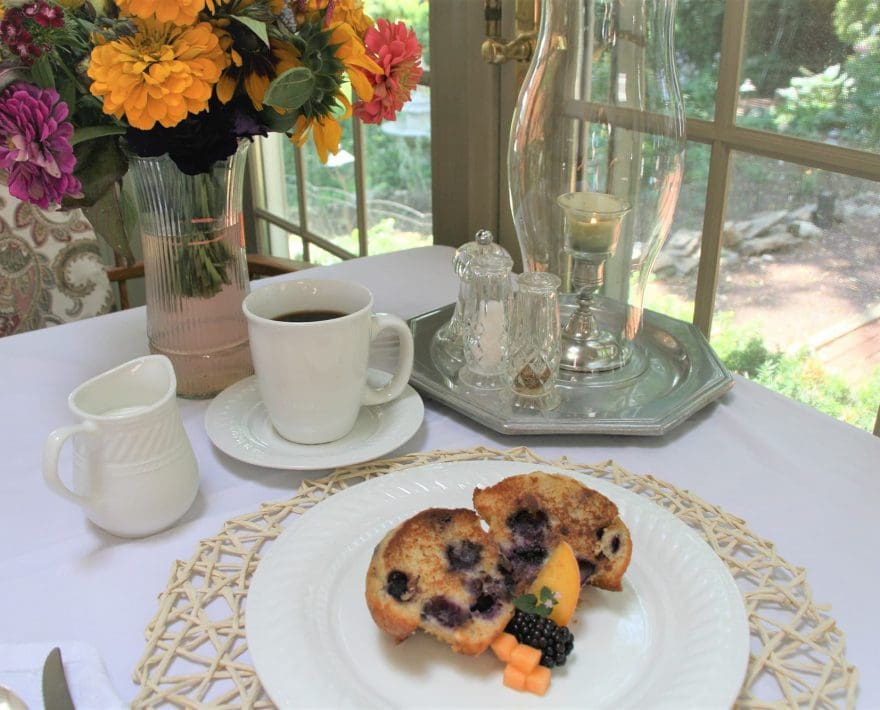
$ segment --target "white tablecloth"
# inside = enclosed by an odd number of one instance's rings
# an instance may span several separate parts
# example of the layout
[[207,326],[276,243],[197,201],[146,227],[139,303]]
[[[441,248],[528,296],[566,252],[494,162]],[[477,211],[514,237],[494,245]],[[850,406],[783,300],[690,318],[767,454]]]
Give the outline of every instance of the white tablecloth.
[[[290,498],[303,478],[321,474],[271,470],[241,463],[217,451],[206,437],[203,421],[207,402],[179,400],[185,425],[201,467],[201,490],[186,517],[169,531],[141,540],[121,540],[91,525],[78,508],[50,493],[41,479],[40,462],[44,439],[53,428],[75,422],[67,407],[67,394],[81,382],[111,367],[148,352],[143,308],[1,339],[2,396],[0,410],[0,500],[2,504],[0,554],[0,642],[84,641],[97,647],[118,695],[127,702],[137,693],[130,676],[144,648],[144,628],[157,610],[157,595],[165,588],[173,560],[191,558],[200,539],[216,534],[227,519],[256,509],[261,502]],[[499,449],[525,445],[543,455],[590,463],[612,459],[633,472],[656,475],[745,519],[755,533],[774,541],[782,558],[807,569],[816,602],[831,603],[831,613],[847,636],[847,659],[861,669],[860,707],[880,707],[880,612],[878,608],[880,529],[880,440],[738,377],[734,389],[664,437],[559,436],[515,437],[501,436],[441,405],[426,400],[426,417],[416,436],[388,457],[410,452],[488,445]],[[450,248],[428,247],[307,270],[294,278],[351,278],[373,289],[377,308],[406,318],[453,301],[458,293]]]

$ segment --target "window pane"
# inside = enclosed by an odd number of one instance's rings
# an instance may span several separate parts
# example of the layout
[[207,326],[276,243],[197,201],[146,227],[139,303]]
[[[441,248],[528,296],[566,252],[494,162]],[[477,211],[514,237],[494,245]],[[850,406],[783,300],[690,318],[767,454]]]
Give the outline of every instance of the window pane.
[[[363,155],[359,157],[354,147],[353,120],[343,121],[339,152],[322,165],[311,139],[301,149],[306,212],[300,214],[295,151],[284,136],[273,136],[264,143],[263,166],[266,209],[355,255],[360,254],[355,161],[364,159],[368,237],[367,252],[376,253],[431,243],[430,94],[426,87],[420,87],[394,121],[387,121],[380,126],[363,126]],[[394,22],[401,20],[414,29],[423,48],[423,65],[427,71],[428,51],[428,0],[365,0],[364,9],[373,19],[384,18]],[[313,244],[304,244],[300,234],[290,234],[278,227],[268,227],[271,252],[322,264],[337,262],[340,258]]]
[[735,152],[732,163],[732,182],[725,233],[726,259],[722,267],[711,343],[729,366],[779,391],[869,430],[880,400],[880,246],[875,227],[880,215],[880,186],[876,183]]
[[[358,239],[355,176],[355,159],[352,132],[352,121],[341,122],[343,130],[338,153],[329,155],[326,164],[322,164],[316,151],[311,143],[304,145],[307,216],[309,231],[328,240],[354,254],[358,254]],[[327,263],[314,255],[312,259],[318,263]]]
[[880,122],[877,118],[880,107],[880,8],[875,4],[842,0],[753,0],[748,6],[746,51],[743,60],[737,122],[741,125],[823,142],[828,142],[877,152],[880,145]]
[[719,58],[724,10],[724,0],[678,0],[676,7],[675,45],[680,83],[688,117],[711,119],[714,115],[716,90],[718,78]]
[[419,87],[413,94],[413,99],[398,115],[398,120],[377,126],[373,125],[364,126],[369,253],[373,254],[432,244],[430,106],[430,90],[426,87]]
[[710,152],[710,147],[689,141],[687,148],[683,184],[670,234],[655,263],[651,285],[647,292],[645,304],[647,308],[690,322],[693,318],[697,276],[701,247],[701,239],[706,199]]
[[[421,86],[412,93],[412,98],[397,115],[396,120],[363,127],[365,150],[365,174],[367,201],[368,253],[374,254],[432,244],[430,88]],[[413,29],[423,48],[423,69],[429,71],[428,0],[365,0],[365,8],[373,19],[383,17],[392,21],[401,20]]]

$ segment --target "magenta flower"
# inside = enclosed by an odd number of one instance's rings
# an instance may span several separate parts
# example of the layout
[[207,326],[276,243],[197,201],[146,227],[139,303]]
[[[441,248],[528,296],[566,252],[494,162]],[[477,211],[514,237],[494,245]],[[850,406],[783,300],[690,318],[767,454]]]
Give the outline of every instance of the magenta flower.
[[70,141],[74,127],[67,120],[68,108],[54,89],[41,89],[25,82],[14,82],[0,94],[0,169],[8,171],[8,187],[11,194],[17,198],[35,204],[44,209],[53,204],[59,204],[65,196],[81,196],[81,184],[73,174],[76,161]]
[[362,122],[378,124],[383,120],[395,120],[397,112],[410,100],[412,91],[417,85],[423,71],[420,65],[421,59],[421,47],[413,30],[406,27],[404,22],[392,23],[380,18],[375,28],[368,29],[364,37],[364,42],[372,57],[383,69],[383,73],[369,76],[374,90],[374,97],[369,101],[358,101],[354,106],[354,112]]

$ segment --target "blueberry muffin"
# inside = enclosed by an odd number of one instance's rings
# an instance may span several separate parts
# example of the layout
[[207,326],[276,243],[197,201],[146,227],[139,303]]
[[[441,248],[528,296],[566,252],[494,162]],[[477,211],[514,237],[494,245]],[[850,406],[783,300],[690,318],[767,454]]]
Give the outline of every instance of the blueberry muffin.
[[389,532],[375,549],[366,579],[366,599],[371,615],[378,626],[400,642],[420,628],[447,643],[458,653],[473,655],[483,652],[497,635],[503,631],[514,612],[511,600],[513,581],[505,561],[499,554],[498,546],[484,530],[476,513],[468,509],[433,509],[420,512]]
[[486,489],[476,488],[473,495],[474,508],[488,524],[493,538],[508,561],[516,583],[516,590],[521,591],[536,577],[549,554],[561,540],[567,541],[573,549],[578,561],[582,583],[613,591],[621,591],[621,580],[631,558],[632,544],[628,529],[619,517],[616,505],[606,497],[568,476],[535,472],[507,478]]

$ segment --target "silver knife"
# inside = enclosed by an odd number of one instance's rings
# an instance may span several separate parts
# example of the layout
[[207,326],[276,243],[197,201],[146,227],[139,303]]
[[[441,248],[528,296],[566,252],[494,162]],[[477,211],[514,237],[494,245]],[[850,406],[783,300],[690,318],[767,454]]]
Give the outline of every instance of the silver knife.
[[60,649],[56,647],[49,654],[44,664],[42,678],[42,690],[44,703],[46,710],[75,710],[72,700],[64,671]]

